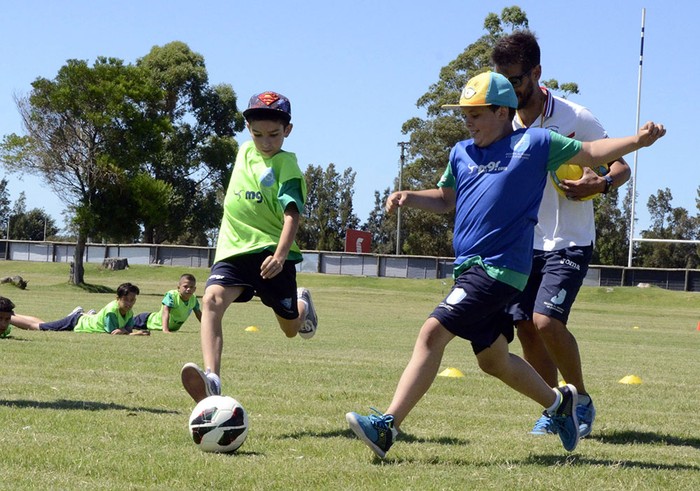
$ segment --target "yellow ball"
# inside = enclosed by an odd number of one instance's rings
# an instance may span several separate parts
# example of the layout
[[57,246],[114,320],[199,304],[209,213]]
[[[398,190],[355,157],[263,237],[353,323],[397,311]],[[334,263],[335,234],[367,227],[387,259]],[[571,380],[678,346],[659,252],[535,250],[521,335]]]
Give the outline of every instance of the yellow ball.
[[[565,192],[559,187],[559,183],[563,180],[573,180],[571,181],[579,180],[583,175],[583,170],[580,166],[572,164],[563,164],[555,171],[550,171],[550,176],[555,186],[555,188],[562,196],[566,197]],[[606,175],[609,171],[609,168],[607,164],[603,164],[592,169],[600,176]],[[595,193],[595,194],[579,199],[583,201],[592,199],[601,193]]]

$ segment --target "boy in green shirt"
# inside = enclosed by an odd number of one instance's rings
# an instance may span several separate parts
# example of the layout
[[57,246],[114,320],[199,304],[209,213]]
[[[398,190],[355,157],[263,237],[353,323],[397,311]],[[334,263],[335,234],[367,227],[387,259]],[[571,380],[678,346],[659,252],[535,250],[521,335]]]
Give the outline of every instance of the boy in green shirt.
[[97,333],[105,332],[114,335],[149,335],[149,331],[133,330],[133,313],[132,309],[140,292],[138,287],[130,283],[122,283],[117,290],[117,298],[108,304],[98,312],[92,315],[84,313],[82,308],[78,307],[67,317],[51,322],[46,322],[39,318],[31,316],[16,314],[11,315],[11,325],[27,330],[58,331],[67,331]]
[[12,315],[14,314],[14,310],[15,306],[12,301],[5,297],[0,296],[0,338],[4,338],[8,337],[11,331],[11,326],[10,324]]
[[179,280],[177,289],[171,290],[166,293],[161,303],[161,309],[157,312],[146,312],[138,314],[134,318],[134,329],[149,330],[161,330],[164,332],[174,332],[178,331],[188,318],[193,311],[198,320],[201,321],[201,311],[199,303],[195,295],[196,287],[196,280],[194,276],[190,274],[182,274]]
[[193,363],[185,364],[180,372],[183,386],[193,399],[198,402],[208,396],[221,394],[220,367],[223,342],[222,325],[223,315],[232,302],[248,302],[255,294],[274,311],[280,327],[287,337],[311,338],[316,331],[318,320],[309,291],[304,288],[297,289],[295,264],[301,262],[302,256],[295,239],[306,198],[306,184],[295,154],[281,150],[284,140],[291,133],[291,103],[283,95],[270,91],[252,96],[247,109],[243,112],[252,140],[244,143],[239,149],[224,203],[224,212],[219,234],[215,259],[206,286],[202,302],[201,343],[206,372]]

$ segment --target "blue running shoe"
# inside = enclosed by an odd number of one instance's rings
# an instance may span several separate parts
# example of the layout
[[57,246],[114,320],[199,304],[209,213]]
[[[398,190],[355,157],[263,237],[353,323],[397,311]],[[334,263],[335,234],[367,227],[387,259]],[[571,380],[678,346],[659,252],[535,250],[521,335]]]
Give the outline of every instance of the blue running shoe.
[[553,413],[549,413],[558,434],[565,449],[570,452],[576,448],[579,440],[579,427],[576,408],[578,401],[578,394],[576,388],[570,384],[553,389],[560,392],[562,396],[562,400],[558,407]]
[[354,433],[380,458],[384,458],[386,454],[392,445],[398,433],[393,425],[394,417],[391,415],[386,415],[381,413],[375,409],[371,408],[377,415],[372,414],[367,416],[363,416],[353,412],[346,413],[346,420]]
[[591,399],[587,405],[581,404],[577,404],[576,408],[576,412],[579,423],[579,438],[583,438],[587,436],[591,433],[594,420],[595,420],[596,412],[595,407]]
[[545,410],[540,417],[536,422],[533,428],[530,432],[530,434],[537,435],[556,434],[556,426],[553,424],[552,419]]

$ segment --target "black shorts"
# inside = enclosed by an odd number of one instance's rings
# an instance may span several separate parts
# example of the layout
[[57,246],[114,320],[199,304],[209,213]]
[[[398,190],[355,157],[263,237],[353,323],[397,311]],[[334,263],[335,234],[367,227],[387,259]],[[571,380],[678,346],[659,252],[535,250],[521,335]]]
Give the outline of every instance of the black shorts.
[[263,279],[260,273],[262,264],[266,257],[273,255],[268,250],[260,253],[235,256],[216,263],[212,266],[206,285],[219,285],[225,287],[243,287],[243,292],[233,301],[241,303],[250,301],[255,296],[259,296],[263,304],[271,308],[279,316],[285,319],[296,319],[299,315],[297,301],[296,269],[294,261],[286,261],[281,272],[271,279]]
[[526,287],[510,307],[509,311],[513,316],[514,321],[525,320],[531,320],[535,312],[558,320],[566,324],[573,304],[587,273],[592,254],[592,246],[573,247],[552,251],[534,250],[532,269]]
[[512,319],[506,310],[507,305],[519,292],[517,288],[492,278],[479,266],[474,266],[462,273],[456,280],[449,295],[443,300],[430,316],[436,319],[451,333],[461,338],[471,341],[473,351],[475,355],[491,346],[502,333],[509,343],[514,339],[514,331]]

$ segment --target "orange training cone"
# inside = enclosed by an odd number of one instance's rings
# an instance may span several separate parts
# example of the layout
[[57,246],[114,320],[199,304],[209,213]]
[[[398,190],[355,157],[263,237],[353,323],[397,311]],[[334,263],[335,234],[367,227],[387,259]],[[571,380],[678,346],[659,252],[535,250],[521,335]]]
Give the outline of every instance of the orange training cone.
[[697,326],[697,330],[700,331],[700,321],[699,321]]

